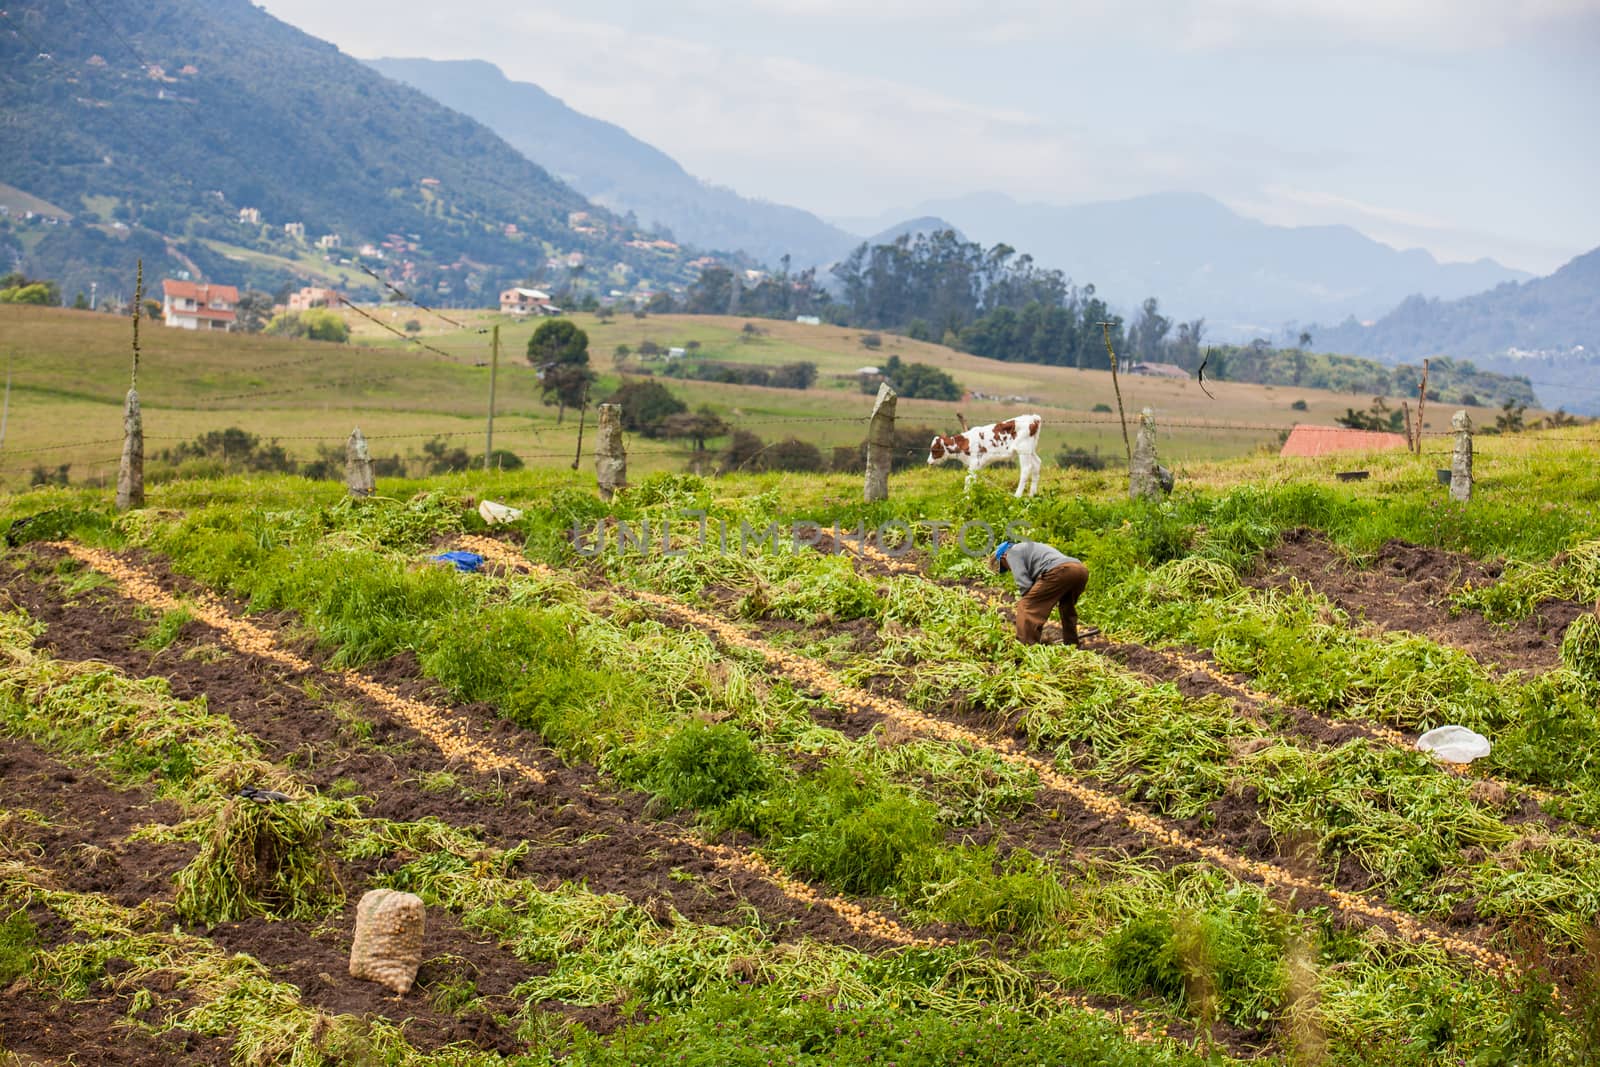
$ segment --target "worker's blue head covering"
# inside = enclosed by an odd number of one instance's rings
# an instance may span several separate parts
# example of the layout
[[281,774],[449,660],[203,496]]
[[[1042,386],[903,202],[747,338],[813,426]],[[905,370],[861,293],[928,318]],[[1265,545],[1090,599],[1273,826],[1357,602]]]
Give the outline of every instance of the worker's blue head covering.
[[994,558],[997,563],[1014,543],[1008,540],[1000,542],[995,551]]

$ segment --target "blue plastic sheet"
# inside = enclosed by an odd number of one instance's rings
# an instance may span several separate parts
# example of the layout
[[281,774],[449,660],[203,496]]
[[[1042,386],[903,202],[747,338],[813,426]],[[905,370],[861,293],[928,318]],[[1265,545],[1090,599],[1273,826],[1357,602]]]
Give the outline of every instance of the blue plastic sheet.
[[485,557],[478,554],[464,551],[452,551],[430,557],[433,561],[453,564],[459,571],[471,573],[479,570],[485,561]]

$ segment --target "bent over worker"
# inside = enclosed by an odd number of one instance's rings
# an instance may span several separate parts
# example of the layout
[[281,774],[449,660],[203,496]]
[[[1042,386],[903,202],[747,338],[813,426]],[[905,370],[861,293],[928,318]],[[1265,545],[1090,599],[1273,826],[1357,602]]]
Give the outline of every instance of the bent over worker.
[[1080,637],[1077,625],[1077,603],[1088,582],[1088,570],[1082,562],[1046,544],[1026,540],[1017,542],[1003,541],[996,547],[992,566],[1001,571],[1009,571],[1016,582],[1020,595],[1015,607],[1016,637],[1024,644],[1040,643],[1043,626],[1058,604],[1066,644],[1078,645]]

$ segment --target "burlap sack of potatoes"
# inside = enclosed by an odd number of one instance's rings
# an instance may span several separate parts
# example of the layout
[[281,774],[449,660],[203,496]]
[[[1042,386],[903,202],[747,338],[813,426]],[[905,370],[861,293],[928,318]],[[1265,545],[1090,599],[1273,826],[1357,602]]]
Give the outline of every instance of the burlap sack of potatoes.
[[421,961],[425,919],[423,901],[413,894],[377,888],[364,894],[357,906],[355,933],[348,972],[355,978],[374,981],[399,994],[407,993],[414,982]]

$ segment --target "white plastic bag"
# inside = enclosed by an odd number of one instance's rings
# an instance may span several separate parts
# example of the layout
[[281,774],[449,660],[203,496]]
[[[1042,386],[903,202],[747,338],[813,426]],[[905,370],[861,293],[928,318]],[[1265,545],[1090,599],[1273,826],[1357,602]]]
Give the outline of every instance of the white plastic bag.
[[1466,764],[1490,754],[1491,745],[1487,738],[1465,727],[1454,725],[1447,725],[1430,730],[1419,737],[1415,744],[1418,750],[1431,753],[1437,758],[1450,763]]
[[485,500],[480,503],[478,510],[485,522],[490,525],[515,521],[522,517],[523,511],[493,501]]

